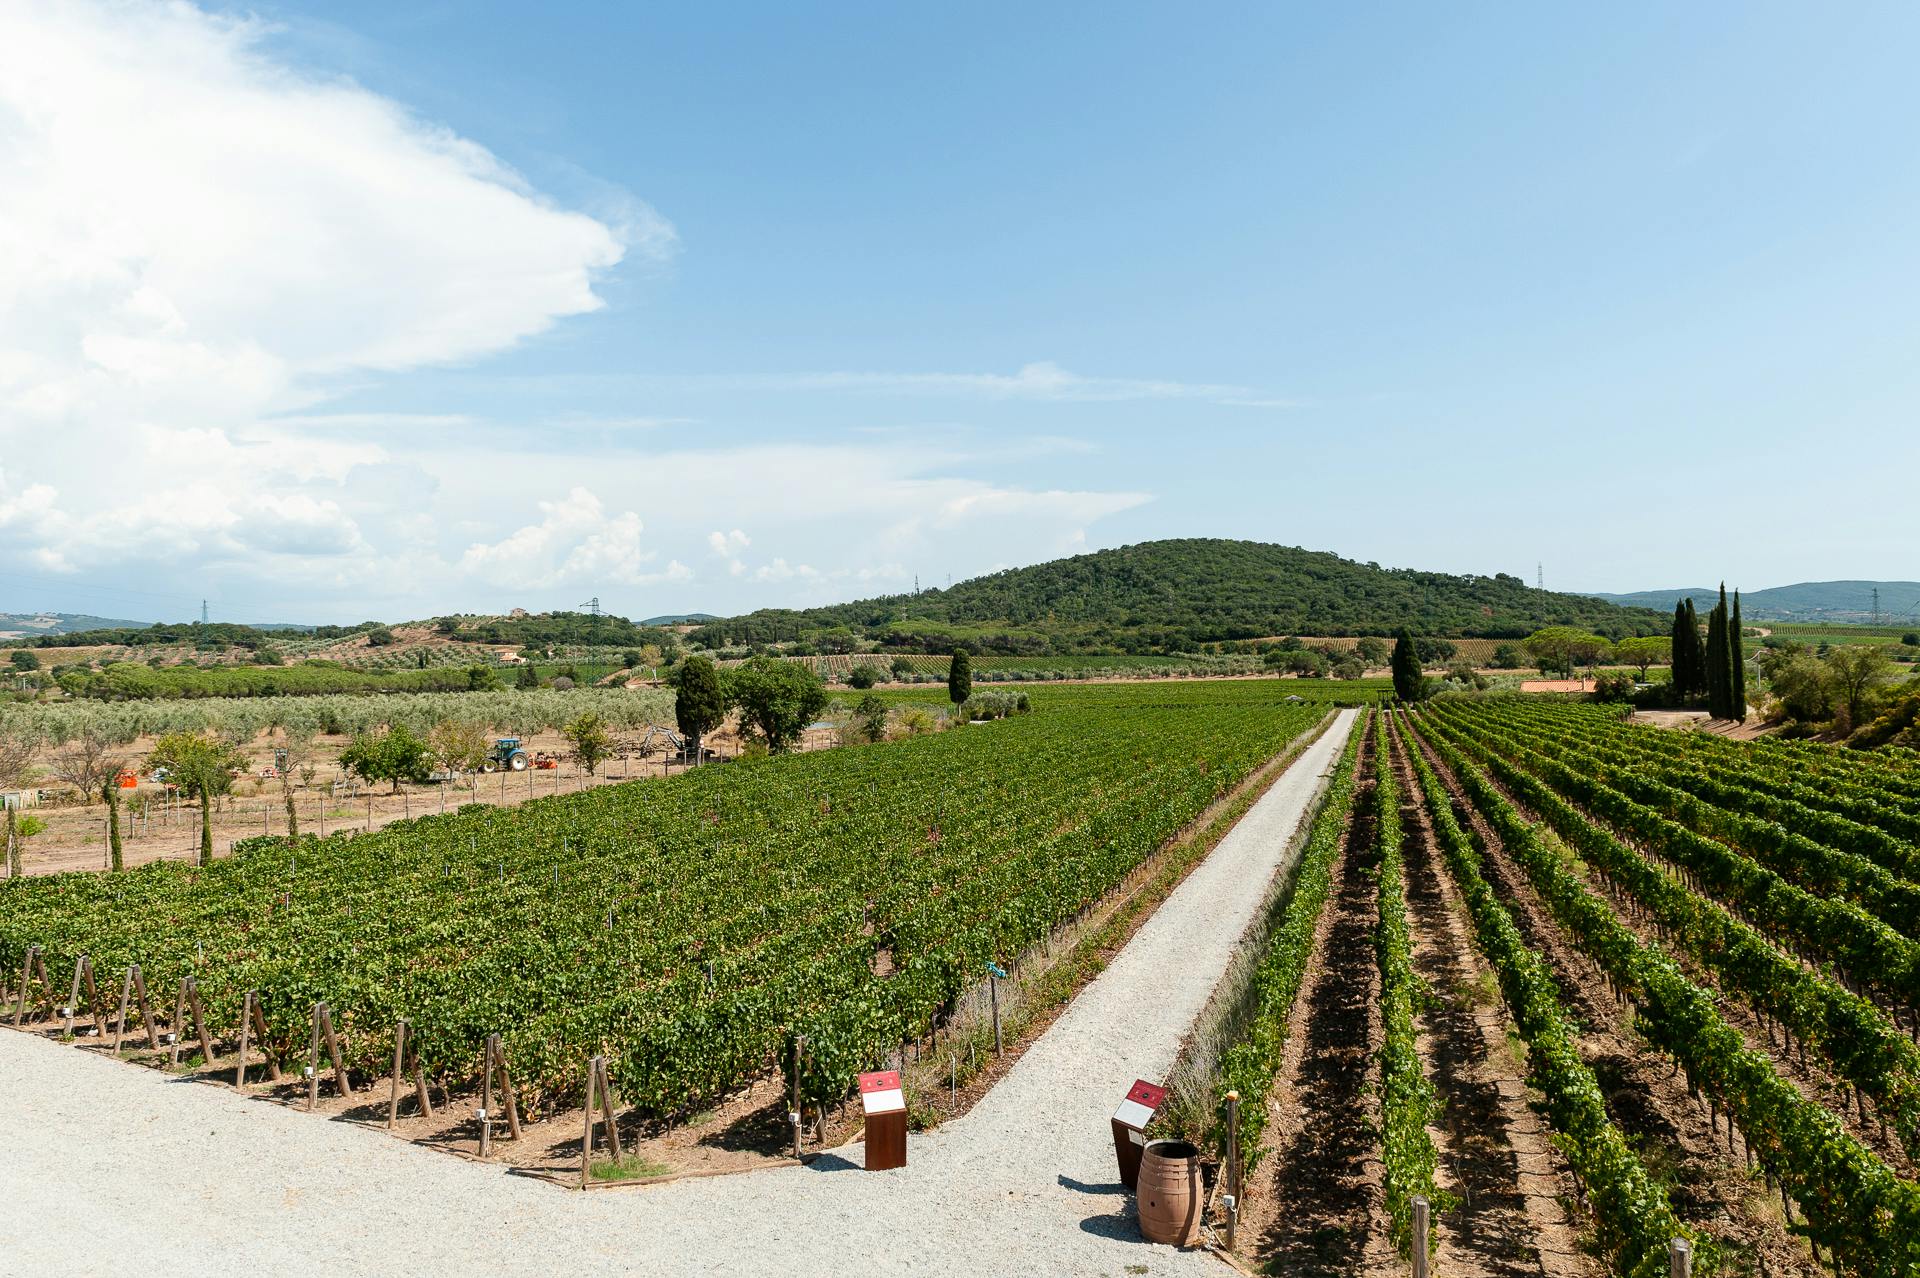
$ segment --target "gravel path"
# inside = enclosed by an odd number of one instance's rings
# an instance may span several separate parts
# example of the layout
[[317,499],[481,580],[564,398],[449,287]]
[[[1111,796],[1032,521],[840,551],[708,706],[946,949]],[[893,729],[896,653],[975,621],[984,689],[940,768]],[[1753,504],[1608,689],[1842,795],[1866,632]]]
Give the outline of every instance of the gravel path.
[[1208,1255],[1142,1244],[1115,1176],[1108,1118],[1134,1076],[1160,1077],[1214,986],[1353,724],[1354,711],[1341,711],[1337,722],[1293,764],[971,1114],[911,1141],[908,1169],[866,1175],[858,1146],[822,1156],[809,1166],[582,1195],[201,1084],[187,1082],[26,1035],[0,1032],[0,1275],[100,1272],[131,1257],[152,1256],[183,1272],[314,1272],[344,1278],[412,1271],[512,1275],[687,1274],[1228,1274]]

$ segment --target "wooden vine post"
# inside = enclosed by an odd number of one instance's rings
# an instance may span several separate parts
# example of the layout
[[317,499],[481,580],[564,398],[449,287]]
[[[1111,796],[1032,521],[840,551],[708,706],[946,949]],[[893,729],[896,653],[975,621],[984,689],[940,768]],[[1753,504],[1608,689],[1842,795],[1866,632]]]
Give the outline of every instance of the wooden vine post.
[[23,962],[19,999],[12,1022],[13,1028],[20,1028],[23,1022],[30,995],[35,961],[39,953],[39,947],[31,944],[27,949]]
[[[1237,1091],[1229,1091],[1226,1096],[1228,1114],[1226,1127],[1228,1135],[1227,1154],[1227,1185],[1225,1242],[1226,1250],[1231,1252],[1235,1246],[1241,1197],[1239,1095]],[[1416,1278],[1424,1277],[1416,1267]]]
[[480,1157],[490,1157],[494,1116],[493,1094],[496,1070],[508,1125],[508,1139],[518,1140],[521,1135],[520,1117],[500,1034],[489,1034],[483,1046],[482,1075],[482,1105],[478,1115],[480,1122]]
[[[619,1134],[612,1092],[604,1056],[593,1056],[588,1063],[587,1072],[581,1171],[581,1190],[589,1189],[591,1182],[591,1162],[596,1122],[604,1124],[607,1144],[616,1163],[620,1162],[624,1156]],[[596,1109],[601,1113],[597,1121]]]
[[317,1005],[318,1021],[335,1075],[339,1096],[350,1100],[354,1094],[343,1061],[343,1057],[328,1005],[323,1002]]
[[1428,1278],[1429,1262],[1430,1203],[1424,1196],[1414,1196],[1411,1205],[1413,1272],[1414,1278]]
[[113,1054],[119,1054],[124,1036],[128,1012],[133,990],[134,967],[129,965],[124,975],[122,992],[119,1001],[112,1047]]
[[204,1064],[210,1066],[214,1058],[211,1040],[206,1028],[206,1017],[195,979],[190,976],[183,978],[183,989],[192,1018],[195,1035],[199,1042]]
[[269,1081],[277,1083],[281,1081],[283,1077],[278,1058],[269,1045],[270,1040],[261,999],[257,990],[253,992],[252,1022],[260,1048],[267,1066]]
[[1669,1253],[1670,1267],[1670,1278],[1691,1278],[1692,1270],[1692,1248],[1690,1242],[1683,1238],[1675,1238],[1670,1241]]
[[389,1101],[389,1108],[386,1124],[388,1131],[393,1128],[396,1121],[405,1063],[405,1046],[407,1034],[407,1021],[403,1018],[397,1022],[395,1037],[395,1049]]

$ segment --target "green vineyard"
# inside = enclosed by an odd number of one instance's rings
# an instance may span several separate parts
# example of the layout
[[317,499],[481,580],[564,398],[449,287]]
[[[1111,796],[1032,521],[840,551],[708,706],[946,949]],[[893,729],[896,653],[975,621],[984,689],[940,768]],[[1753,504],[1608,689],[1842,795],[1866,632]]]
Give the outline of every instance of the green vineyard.
[[206,869],[157,864],[109,877],[76,874],[0,883],[0,965],[17,974],[36,945],[50,971],[72,972],[80,955],[110,978],[139,963],[158,1007],[171,1007],[181,978],[193,975],[216,1033],[237,1032],[247,992],[257,990],[267,1029],[260,1046],[286,1060],[305,1050],[312,1006],[327,1003],[353,1071],[380,1075],[393,1059],[395,1026],[405,1017],[427,1072],[451,1083],[473,1078],[486,1037],[501,1034],[524,1104],[544,1110],[580,1095],[587,1058],[605,1053],[622,1097],[645,1112],[670,1115],[710,1101],[777,1063],[791,1034],[805,1034],[808,1092],[823,1099],[844,1094],[856,1072],[932,1026],[992,962],[1011,959],[1090,906],[1224,792],[1327,716],[1326,704],[1288,700],[1285,685],[1266,683],[1055,689],[1030,716],[890,744],[721,766],[498,810],[471,809],[322,841],[255,840]]

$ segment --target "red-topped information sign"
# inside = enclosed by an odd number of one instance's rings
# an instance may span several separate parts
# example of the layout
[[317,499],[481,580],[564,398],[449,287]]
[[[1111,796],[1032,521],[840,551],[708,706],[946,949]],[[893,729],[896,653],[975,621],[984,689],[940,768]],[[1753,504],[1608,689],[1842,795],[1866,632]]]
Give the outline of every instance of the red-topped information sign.
[[1114,1116],[1115,1120],[1135,1130],[1141,1130],[1146,1127],[1167,1096],[1167,1089],[1142,1080],[1136,1080],[1126,1095]]
[[1145,1140],[1143,1132],[1167,1097],[1167,1088],[1142,1080],[1135,1080],[1112,1118],[1112,1127],[1121,1180],[1128,1190],[1135,1189]]
[[897,1071],[881,1071],[859,1075],[859,1088],[865,1114],[902,1112],[906,1110],[900,1076]]
[[903,1167],[906,1162],[906,1107],[899,1071],[879,1071],[859,1075],[858,1082],[865,1120],[866,1169],[881,1170]]

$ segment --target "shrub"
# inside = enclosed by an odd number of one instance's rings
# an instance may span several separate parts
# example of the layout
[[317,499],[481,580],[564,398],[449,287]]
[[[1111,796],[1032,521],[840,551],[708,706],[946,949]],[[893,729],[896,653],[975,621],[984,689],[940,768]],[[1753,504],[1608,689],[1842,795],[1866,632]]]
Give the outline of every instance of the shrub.
[[855,666],[846,674],[845,682],[852,688],[861,690],[872,689],[879,681],[879,671],[871,664],[860,664]]
[[1602,702],[1628,702],[1634,697],[1636,681],[1634,675],[1627,671],[1611,672],[1603,671],[1596,675],[1593,699]]

